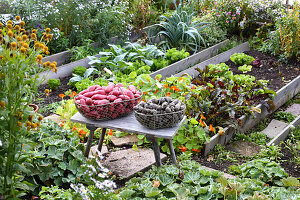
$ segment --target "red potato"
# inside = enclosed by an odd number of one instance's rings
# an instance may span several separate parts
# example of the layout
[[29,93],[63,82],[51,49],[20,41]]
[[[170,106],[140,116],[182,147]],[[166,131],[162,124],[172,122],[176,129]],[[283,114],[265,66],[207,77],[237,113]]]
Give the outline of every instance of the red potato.
[[119,91],[117,90],[119,89],[113,89],[113,91],[109,93],[109,95],[113,95],[117,96],[122,93]]
[[90,112],[90,110],[88,106],[82,106],[80,107],[83,112],[86,113]]
[[124,94],[118,96],[118,98],[121,98],[123,100],[129,100],[130,98],[126,95],[122,95]]
[[105,88],[105,92],[108,93],[109,93],[113,90],[114,86],[114,85],[111,84],[109,85]]
[[122,105],[124,104],[120,104],[116,107],[115,108],[115,112],[120,113],[118,114],[123,114],[125,110],[124,106]]
[[105,99],[101,100],[95,100],[94,103],[96,105],[103,105],[109,103],[109,101]]
[[137,94],[134,94],[134,98],[138,98],[142,95]]
[[118,98],[114,95],[109,95],[108,94],[107,99],[112,102]]
[[136,86],[130,85],[128,88],[134,95],[137,91],[135,87]]
[[91,98],[87,98],[86,101],[87,106],[88,105],[92,105],[93,104],[93,100]]
[[83,105],[87,105],[85,100],[84,99],[80,99],[80,104]]
[[86,97],[80,94],[76,97],[76,100],[85,99],[86,99]]
[[90,92],[94,91],[97,87],[95,84],[94,86],[90,86],[87,90]]
[[130,113],[132,110],[133,109],[127,108],[125,109],[125,113]]
[[79,104],[80,104],[80,100],[76,100],[76,103]]
[[102,100],[107,98],[107,95],[96,94],[92,96],[92,100]]
[[82,95],[88,92],[87,90],[84,90],[79,93],[81,95]]
[[99,118],[100,116],[98,112],[96,111],[90,111],[92,112],[88,113],[89,115],[94,117],[95,118]]
[[92,97],[94,94],[94,92],[88,92],[84,94],[83,95],[83,96],[91,98],[89,97]]
[[103,88],[101,86],[97,85],[96,84],[95,90],[101,90]]
[[106,92],[104,90],[100,89],[101,90],[97,90],[93,93],[97,94],[106,95]]
[[113,112],[115,109],[114,104],[110,104],[109,107],[108,111],[109,109],[109,112]]
[[130,99],[134,99],[134,95],[129,89],[128,91],[127,89],[126,94]]
[[119,83],[115,86],[117,87],[121,88],[119,87],[124,87],[122,83]]
[[118,116],[119,116],[119,113],[115,112],[113,114],[112,112],[111,118],[114,119]]

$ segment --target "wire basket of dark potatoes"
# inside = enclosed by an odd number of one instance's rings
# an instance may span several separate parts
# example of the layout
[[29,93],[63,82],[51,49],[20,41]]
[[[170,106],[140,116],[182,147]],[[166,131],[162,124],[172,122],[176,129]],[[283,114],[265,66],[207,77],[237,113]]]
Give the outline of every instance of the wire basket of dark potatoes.
[[110,83],[106,86],[101,86],[97,85],[91,86],[85,90],[81,91],[74,99],[77,110],[83,115],[88,118],[94,120],[104,120],[120,118],[129,114],[133,111],[133,107],[137,105],[141,99],[142,95],[140,91],[136,90],[133,85],[128,86],[128,89],[124,87],[121,83],[116,84]]
[[151,99],[146,102],[141,101],[138,105],[134,107],[134,113],[137,120],[140,123],[144,126],[150,129],[157,129],[173,127],[184,118],[185,112],[186,107],[184,103],[178,99],[173,99],[169,97],[161,97],[158,99]]

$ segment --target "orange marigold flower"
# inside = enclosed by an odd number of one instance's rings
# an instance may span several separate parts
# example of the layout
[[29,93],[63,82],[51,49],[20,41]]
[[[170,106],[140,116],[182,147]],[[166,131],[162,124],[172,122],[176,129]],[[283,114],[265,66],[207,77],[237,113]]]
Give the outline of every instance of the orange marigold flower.
[[167,96],[171,96],[171,93],[169,92],[165,95]]
[[164,88],[169,88],[169,86],[168,85],[164,85]]
[[157,94],[158,90],[157,91],[156,89],[155,94]]
[[74,90],[72,93],[75,97],[77,94]]
[[64,126],[64,125],[62,121],[59,125],[62,127]]
[[65,94],[59,94],[59,97],[63,99],[65,96]]
[[212,125],[211,123],[209,126],[209,131],[215,132],[215,130],[213,126]]
[[193,149],[192,147],[192,151],[200,153],[198,152],[200,152],[199,148],[197,149]]
[[79,134],[82,135],[84,131],[83,129],[80,129]]
[[185,152],[187,149],[188,148],[182,145],[179,147],[179,151],[180,150],[183,152]]
[[74,133],[74,131],[78,129],[77,128],[74,124],[74,126],[72,130]]
[[147,92],[143,92],[143,95],[147,95]]
[[196,86],[194,84],[192,89],[196,89]]
[[171,86],[171,90],[176,91],[181,91],[175,86]]
[[113,135],[113,131],[114,130],[110,129],[108,134],[111,136]]

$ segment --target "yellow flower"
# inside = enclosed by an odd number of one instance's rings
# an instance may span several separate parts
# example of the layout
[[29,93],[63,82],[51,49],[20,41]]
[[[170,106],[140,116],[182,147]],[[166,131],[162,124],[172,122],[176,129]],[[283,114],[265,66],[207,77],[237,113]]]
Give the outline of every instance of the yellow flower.
[[48,33],[52,30],[50,28],[46,28],[46,32]]
[[7,34],[9,37],[13,37],[13,35],[14,35],[12,31],[9,30],[7,33]]
[[21,21],[20,24],[20,26],[24,27],[25,26],[25,22],[23,21]]
[[24,41],[23,46],[24,48],[28,49],[29,47],[29,45],[25,42]]
[[46,45],[43,50],[44,50],[44,52],[48,51],[48,47]]
[[22,37],[21,36],[17,36],[16,40],[17,38],[17,41],[21,41],[22,39]]
[[18,25],[17,25],[13,28],[16,30],[20,30],[20,26]]
[[37,32],[37,30],[36,29],[32,29],[32,31],[31,32],[36,34]]
[[35,33],[32,33],[31,36],[31,38],[35,39],[37,37]]
[[53,36],[52,34],[48,34],[47,37],[49,40],[49,41],[52,40]]
[[34,46],[37,48],[41,47],[40,46],[40,43],[39,42],[35,42]]
[[51,63],[50,61],[47,61],[46,64],[47,67],[49,67]]
[[57,62],[55,61],[53,61],[52,64],[55,64],[53,65],[57,66]]
[[57,73],[57,68],[55,66],[53,69],[53,72]]
[[52,63],[51,65],[50,63],[50,67],[49,65],[50,69],[54,69],[56,66]]
[[16,42],[12,42],[11,45],[12,49],[16,49],[17,45],[17,43]]
[[38,59],[39,61],[43,59],[43,56],[39,54],[37,57],[37,61]]
[[6,22],[8,23],[6,24],[12,24],[12,21],[10,20]]
[[22,126],[22,122],[18,121],[17,124],[17,126],[21,127]]
[[25,29],[22,29],[19,31],[24,33],[25,31]]
[[27,40],[28,36],[26,35],[22,35],[22,39],[25,40]]
[[3,25],[0,21],[0,28],[4,27],[3,26]]
[[20,16],[16,16],[15,18],[17,21],[21,19]]
[[3,101],[0,102],[0,107],[3,108],[5,107],[5,102]]
[[40,115],[38,118],[39,121],[42,121],[43,120],[43,116]]
[[29,115],[28,117],[28,121],[32,121],[33,117],[33,115]]
[[10,29],[12,29],[12,24],[7,24],[7,28]]
[[38,122],[36,123],[37,127],[40,127],[42,125]]
[[23,47],[21,47],[20,50],[20,52],[24,54],[24,52],[25,54],[27,49]]

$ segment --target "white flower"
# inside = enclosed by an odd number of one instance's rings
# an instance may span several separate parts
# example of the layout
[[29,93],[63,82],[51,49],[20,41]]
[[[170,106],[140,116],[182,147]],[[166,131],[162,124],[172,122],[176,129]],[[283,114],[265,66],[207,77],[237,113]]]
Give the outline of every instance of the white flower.
[[0,139],[0,148],[2,145],[2,141]]

